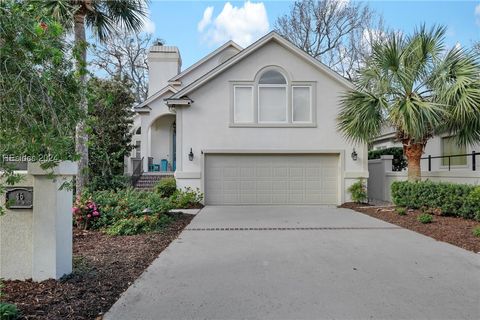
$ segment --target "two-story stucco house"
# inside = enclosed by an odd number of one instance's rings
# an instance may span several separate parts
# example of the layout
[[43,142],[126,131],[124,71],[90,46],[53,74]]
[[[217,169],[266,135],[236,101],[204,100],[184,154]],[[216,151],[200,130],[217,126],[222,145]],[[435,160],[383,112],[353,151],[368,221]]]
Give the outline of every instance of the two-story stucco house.
[[276,33],[271,32],[248,47],[242,48],[233,42],[228,42],[184,71],[181,71],[181,58],[178,48],[170,46],[153,46],[149,53],[149,99],[135,108],[137,114],[134,140],[137,146],[128,165],[130,173],[133,161],[141,161],[144,176],[173,172],[179,187],[199,188],[205,195],[205,204],[340,204],[349,200],[348,187],[359,179],[368,177],[367,146],[353,144],[345,140],[336,128],[336,119],[339,109],[339,97],[352,86],[348,81]]

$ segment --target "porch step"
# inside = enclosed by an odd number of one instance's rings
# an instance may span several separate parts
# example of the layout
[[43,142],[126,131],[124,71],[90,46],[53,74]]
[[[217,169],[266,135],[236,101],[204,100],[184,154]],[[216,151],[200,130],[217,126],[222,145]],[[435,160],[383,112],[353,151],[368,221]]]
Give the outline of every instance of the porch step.
[[148,191],[149,190],[153,190],[154,186],[161,180],[167,178],[173,177],[173,173],[165,173],[153,174],[150,173],[146,174],[142,174],[135,185],[135,189]]

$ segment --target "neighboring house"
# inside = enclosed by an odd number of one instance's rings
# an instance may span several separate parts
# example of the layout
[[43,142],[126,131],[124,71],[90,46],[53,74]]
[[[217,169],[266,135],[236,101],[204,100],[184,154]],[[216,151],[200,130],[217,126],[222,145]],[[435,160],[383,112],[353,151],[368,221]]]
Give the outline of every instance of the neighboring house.
[[[430,167],[431,171],[437,171],[460,170],[472,171],[473,163],[472,152],[480,153],[480,142],[474,145],[460,146],[456,144],[452,136],[448,135],[436,135],[427,142],[423,158],[428,158],[429,154],[432,158]],[[396,134],[393,128],[387,127],[382,128],[381,134],[371,143],[371,149],[374,150],[383,149],[393,147],[402,147],[402,143],[396,138]],[[428,159],[423,159],[421,162],[422,170],[424,171],[428,171]],[[480,155],[476,155],[476,165],[479,166]],[[459,157],[447,157],[453,155],[466,155]],[[436,157],[443,157],[441,158],[434,158]]]
[[[179,187],[199,188],[205,195],[205,204],[340,204],[350,199],[346,189],[360,178],[368,178],[367,145],[347,142],[336,129],[336,119],[339,109],[339,97],[353,86],[348,81],[276,33],[271,32],[245,49],[230,41],[181,73],[181,57],[177,48],[170,46],[153,46],[148,55],[150,79],[148,99],[134,109],[137,114],[134,141],[138,146],[129,162],[142,160],[144,175],[154,175],[159,170],[173,171]],[[130,174],[133,167],[128,164]]]

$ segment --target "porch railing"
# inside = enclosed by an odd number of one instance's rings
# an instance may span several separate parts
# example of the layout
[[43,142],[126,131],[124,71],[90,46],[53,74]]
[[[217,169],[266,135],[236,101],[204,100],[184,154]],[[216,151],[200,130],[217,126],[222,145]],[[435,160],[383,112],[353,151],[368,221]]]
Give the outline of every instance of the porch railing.
[[132,186],[135,186],[143,172],[143,158],[144,160],[143,156],[141,159],[132,159],[132,164],[133,170],[132,174],[131,179]]
[[[476,153],[476,151],[472,151],[471,153],[463,154],[450,155],[440,156],[433,156],[429,155],[426,157],[422,157],[421,160],[428,160],[428,171],[432,171],[432,159],[448,159],[448,164],[443,166],[447,166],[448,165],[448,171],[452,170],[451,169],[452,163],[452,158],[463,157],[471,157],[471,165],[472,171],[476,171],[476,164],[477,160],[476,157],[480,155],[480,153]],[[469,164],[467,162],[465,165]]]

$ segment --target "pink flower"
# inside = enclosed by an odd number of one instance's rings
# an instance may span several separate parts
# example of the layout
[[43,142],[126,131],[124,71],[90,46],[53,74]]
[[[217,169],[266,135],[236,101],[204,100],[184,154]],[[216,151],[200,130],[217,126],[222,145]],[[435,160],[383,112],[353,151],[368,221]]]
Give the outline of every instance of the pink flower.
[[99,216],[99,212],[95,210],[94,212],[93,210],[93,216]]
[[91,218],[93,216],[91,214],[87,214],[87,218]]

